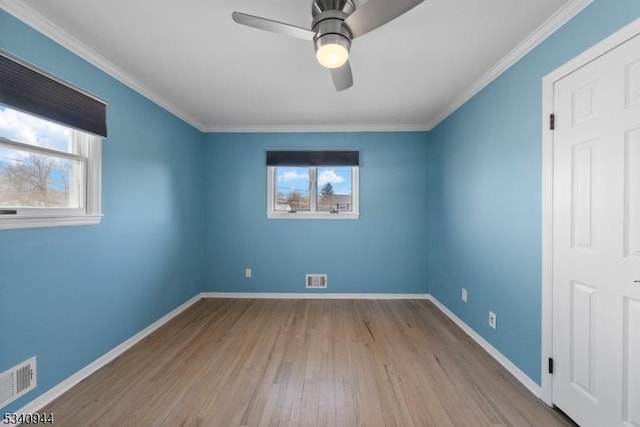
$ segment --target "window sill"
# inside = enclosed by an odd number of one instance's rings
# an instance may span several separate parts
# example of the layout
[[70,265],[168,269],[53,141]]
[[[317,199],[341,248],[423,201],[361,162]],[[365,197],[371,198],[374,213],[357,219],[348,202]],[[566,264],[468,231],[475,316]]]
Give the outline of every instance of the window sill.
[[0,218],[0,230],[52,227],[69,226],[96,225],[100,223],[103,215],[79,215],[77,216],[52,216],[26,217],[28,216],[6,218],[8,217]]
[[268,219],[294,219],[298,220],[302,219],[325,220],[353,220],[359,218],[359,213],[352,213],[354,212],[346,213],[347,212],[335,214],[329,213],[311,213],[299,212],[295,213],[279,212],[268,212],[267,215]]

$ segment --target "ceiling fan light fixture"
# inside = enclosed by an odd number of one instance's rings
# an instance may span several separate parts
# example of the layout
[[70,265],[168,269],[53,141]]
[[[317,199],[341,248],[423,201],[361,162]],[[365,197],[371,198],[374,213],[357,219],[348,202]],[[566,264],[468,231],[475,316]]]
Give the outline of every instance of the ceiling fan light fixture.
[[315,43],[316,57],[319,63],[326,68],[332,69],[342,67],[347,61],[349,57],[350,41],[344,36],[337,34],[326,34],[316,39]]

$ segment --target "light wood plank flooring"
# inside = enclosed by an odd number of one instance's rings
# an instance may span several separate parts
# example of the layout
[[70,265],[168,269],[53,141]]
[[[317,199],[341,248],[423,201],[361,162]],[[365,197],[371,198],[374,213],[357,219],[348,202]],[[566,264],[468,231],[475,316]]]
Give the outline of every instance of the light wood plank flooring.
[[292,426],[546,426],[568,426],[570,422],[538,400],[429,301],[310,300],[243,300],[209,299],[200,301],[118,358],[69,391],[40,412],[54,413],[56,426]]

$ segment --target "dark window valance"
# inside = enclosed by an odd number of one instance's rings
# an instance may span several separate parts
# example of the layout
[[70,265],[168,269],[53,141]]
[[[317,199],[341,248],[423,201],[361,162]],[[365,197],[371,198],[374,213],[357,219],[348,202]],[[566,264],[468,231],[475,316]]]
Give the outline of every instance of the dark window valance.
[[266,162],[267,166],[359,166],[359,150],[343,150],[268,150]]
[[10,107],[84,131],[105,137],[107,136],[106,121],[106,107],[105,103],[47,75],[31,65],[27,65],[0,52],[0,102]]

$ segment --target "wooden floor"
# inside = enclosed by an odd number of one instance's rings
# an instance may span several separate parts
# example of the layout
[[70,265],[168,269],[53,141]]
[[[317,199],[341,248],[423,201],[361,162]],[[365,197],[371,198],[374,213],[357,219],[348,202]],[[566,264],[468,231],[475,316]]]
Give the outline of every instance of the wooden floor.
[[199,302],[115,360],[69,391],[40,412],[54,414],[56,426],[296,426],[560,426],[572,424],[538,400],[429,301],[313,300],[236,300],[206,299]]

